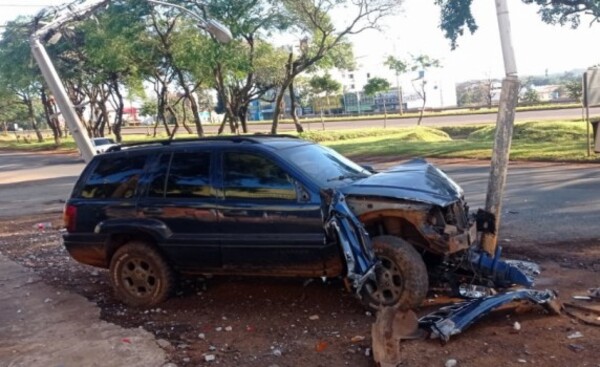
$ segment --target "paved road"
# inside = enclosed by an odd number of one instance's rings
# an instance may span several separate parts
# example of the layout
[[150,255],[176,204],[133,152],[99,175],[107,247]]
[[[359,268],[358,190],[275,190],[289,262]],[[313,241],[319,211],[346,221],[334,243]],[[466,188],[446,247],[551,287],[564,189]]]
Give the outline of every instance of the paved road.
[[[496,113],[488,113],[486,114],[456,115],[448,116],[432,116],[424,117],[421,125],[428,126],[445,126],[471,124],[496,123]],[[580,108],[569,108],[571,109],[547,110],[517,112],[515,119],[518,121],[523,121],[553,119],[574,119],[581,118],[582,113]],[[334,130],[358,128],[368,128],[383,127],[384,120],[363,120],[361,121],[339,121],[326,123],[326,129],[330,130]],[[387,123],[387,127],[399,127],[416,126],[418,118],[412,118],[394,119],[389,119]],[[271,122],[265,123],[252,123],[249,128],[251,132],[269,132],[271,128]],[[146,134],[150,128],[146,127],[123,129],[123,134]],[[293,124],[281,124],[278,132],[293,131],[295,129]],[[216,134],[218,129],[218,125],[204,125],[206,133]],[[310,129],[321,129],[321,124],[318,122],[304,123],[305,128]],[[592,116],[600,115],[600,107],[589,109]]]
[[[511,164],[503,205],[503,217],[500,238],[511,241],[548,242],[600,239],[600,197],[597,193],[600,183],[600,164],[521,163]],[[61,210],[65,199],[69,194],[76,179],[83,168],[83,164],[76,156],[0,153],[0,217]],[[473,210],[484,205],[489,170],[488,163],[483,161],[452,161],[442,160],[437,163],[464,188],[469,204]],[[383,168],[399,162],[375,163],[376,168]]]

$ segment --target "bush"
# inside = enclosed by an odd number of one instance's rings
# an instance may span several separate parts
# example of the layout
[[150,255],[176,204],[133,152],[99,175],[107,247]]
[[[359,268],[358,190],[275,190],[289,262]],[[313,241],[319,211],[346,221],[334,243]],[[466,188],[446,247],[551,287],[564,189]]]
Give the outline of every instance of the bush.
[[360,138],[381,137],[392,137],[400,141],[425,141],[429,142],[442,141],[450,141],[452,140],[446,132],[436,129],[428,127],[412,127],[410,128],[382,129],[367,129],[353,130],[331,131],[311,131],[300,134],[303,139],[319,142],[325,142],[349,140]]
[[[585,139],[587,133],[585,123],[580,122],[528,122],[515,124],[513,134],[513,139],[526,142],[559,142]],[[469,134],[468,139],[474,141],[493,141],[495,137],[496,126],[489,126],[480,129]]]

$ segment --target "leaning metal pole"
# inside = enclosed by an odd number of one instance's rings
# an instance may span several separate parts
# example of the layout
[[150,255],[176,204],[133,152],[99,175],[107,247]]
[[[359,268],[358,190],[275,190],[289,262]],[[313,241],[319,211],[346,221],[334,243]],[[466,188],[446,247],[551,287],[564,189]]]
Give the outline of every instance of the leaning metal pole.
[[30,40],[30,44],[33,55],[51,92],[54,96],[65,121],[85,162],[89,162],[95,156],[95,151],[80,120],[59,76],[41,41],[45,36],[54,31],[70,20],[83,16],[108,3],[108,0],[90,0],[84,5],[77,9],[71,9],[55,19],[31,35]]
[[508,167],[516,107],[518,100],[519,83],[514,52],[512,45],[510,22],[507,0],[496,0],[495,2],[505,70],[505,77],[502,83],[502,89],[499,104],[496,127],[495,141],[491,159],[491,166],[486,199],[486,210],[494,214],[496,219],[495,233],[485,233],[482,240],[482,248],[492,256],[494,256],[496,247],[501,215],[501,206]]

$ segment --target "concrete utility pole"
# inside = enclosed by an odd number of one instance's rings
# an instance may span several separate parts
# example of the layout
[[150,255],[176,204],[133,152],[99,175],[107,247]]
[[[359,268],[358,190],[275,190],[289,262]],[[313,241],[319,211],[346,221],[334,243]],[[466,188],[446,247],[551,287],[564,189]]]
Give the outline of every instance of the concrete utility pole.
[[[53,32],[58,32],[62,26],[76,19],[83,19],[102,7],[108,6],[111,0],[84,0],[57,7],[58,16],[50,22],[30,36],[30,44],[33,55],[51,92],[55,98],[61,113],[86,163],[90,161],[96,153],[87,134],[81,122],[58,74],[41,41]],[[198,26],[212,35],[221,43],[227,43],[233,38],[228,28],[216,21],[199,15],[179,5],[157,0],[145,0],[150,3],[176,8],[191,15],[199,22]]]
[[512,45],[510,22],[507,0],[496,0],[495,2],[506,76],[503,80],[498,110],[495,140],[491,161],[491,168],[487,192],[485,209],[495,215],[496,230],[494,234],[484,234],[481,247],[493,257],[497,246],[497,239],[500,223],[502,201],[508,166],[513,131],[515,112],[518,100],[519,83],[514,52]]

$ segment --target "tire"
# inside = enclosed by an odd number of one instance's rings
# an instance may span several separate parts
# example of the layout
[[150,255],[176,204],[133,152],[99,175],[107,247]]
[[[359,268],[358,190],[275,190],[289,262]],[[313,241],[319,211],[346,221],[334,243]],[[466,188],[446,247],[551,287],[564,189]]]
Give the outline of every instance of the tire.
[[110,280],[118,299],[129,306],[138,307],[147,307],[156,305],[164,301],[170,296],[174,283],[174,272],[161,255],[150,245],[141,241],[131,241],[120,247],[112,257],[110,265]]
[[372,239],[375,253],[381,262],[380,268],[376,270],[377,281],[368,281],[361,291],[362,300],[366,307],[375,311],[383,307],[398,307],[402,309],[410,309],[420,307],[427,294],[429,285],[427,269],[421,256],[411,244],[399,238],[391,236],[379,236]]

